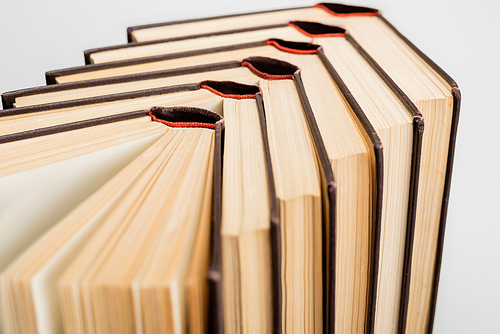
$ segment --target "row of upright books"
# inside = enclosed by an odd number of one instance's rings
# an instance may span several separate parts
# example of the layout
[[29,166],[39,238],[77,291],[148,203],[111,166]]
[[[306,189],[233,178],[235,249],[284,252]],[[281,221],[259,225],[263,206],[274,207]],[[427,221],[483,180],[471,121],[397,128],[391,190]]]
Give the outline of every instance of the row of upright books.
[[461,95],[455,81],[410,42],[375,9],[323,2],[314,6],[147,25],[128,28],[129,43],[84,51],[86,65],[46,72],[47,85],[3,93],[0,113],[0,310],[3,333],[425,333],[432,332]]

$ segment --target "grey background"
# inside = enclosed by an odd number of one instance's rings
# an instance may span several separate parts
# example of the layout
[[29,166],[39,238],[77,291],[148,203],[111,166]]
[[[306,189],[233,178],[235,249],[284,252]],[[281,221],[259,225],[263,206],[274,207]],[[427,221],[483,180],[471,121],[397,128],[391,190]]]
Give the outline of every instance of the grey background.
[[[432,0],[409,1],[384,0],[360,1],[350,3],[380,8],[385,17],[456,80],[461,88],[463,98],[456,152],[440,285],[434,333],[500,333],[500,279],[499,246],[500,227],[497,209],[500,205],[498,167],[500,163],[498,126],[500,119],[498,103],[494,103],[500,93],[498,84],[500,51],[498,34],[500,30],[499,18],[500,2],[481,0],[472,1]],[[313,4],[307,1],[285,0],[241,2],[233,1],[185,1],[181,2],[141,0],[102,1],[92,0],[12,1],[0,0],[0,92],[36,86],[45,84],[44,71],[83,65],[83,49],[126,43],[126,26],[183,19]]]

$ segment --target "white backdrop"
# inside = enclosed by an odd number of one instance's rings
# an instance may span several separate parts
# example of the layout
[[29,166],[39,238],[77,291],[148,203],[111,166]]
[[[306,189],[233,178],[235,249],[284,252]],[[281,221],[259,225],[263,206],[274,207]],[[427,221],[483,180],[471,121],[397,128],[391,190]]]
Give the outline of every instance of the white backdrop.
[[[456,152],[440,285],[434,333],[492,333],[500,331],[500,222],[496,207],[500,205],[500,179],[497,172],[500,168],[500,153],[497,127],[500,122],[499,104],[493,102],[500,94],[498,80],[500,76],[499,1],[429,0],[412,1],[382,0],[359,0],[353,4],[365,5],[381,9],[385,17],[456,80],[461,88],[463,98]],[[122,0],[118,1],[88,0],[12,1],[0,0],[0,92],[36,86],[45,84],[44,71],[83,65],[83,49],[126,43],[126,26],[184,19],[312,4],[315,2],[296,0],[256,0],[244,2],[230,1],[160,1],[146,0],[138,1]]]

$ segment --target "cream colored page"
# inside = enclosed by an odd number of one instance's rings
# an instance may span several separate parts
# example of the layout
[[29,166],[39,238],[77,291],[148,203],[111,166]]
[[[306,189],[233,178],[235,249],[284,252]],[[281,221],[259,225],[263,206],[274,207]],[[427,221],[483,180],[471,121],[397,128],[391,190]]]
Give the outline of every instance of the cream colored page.
[[95,64],[121,60],[179,52],[197,50],[222,46],[266,40],[271,37],[305,42],[309,42],[311,38],[304,35],[294,28],[286,26],[285,27],[251,31],[249,32],[237,33],[213,36],[198,38],[140,46],[124,48],[121,49],[97,52],[90,55],[91,61]]
[[99,228],[91,237],[82,250],[78,253],[73,261],[66,269],[64,273],[58,280],[58,286],[59,294],[62,298],[64,327],[67,332],[83,333],[85,329],[94,332],[94,327],[93,318],[85,315],[91,314],[91,307],[83,310],[88,313],[82,313],[86,296],[79,293],[75,294],[75,290],[79,289],[78,284],[85,272],[102,250],[106,243],[115,231],[123,229],[122,224],[126,226],[124,218],[128,211],[124,211],[123,208],[132,208],[140,204],[141,200],[131,194],[131,192],[148,187],[153,180],[151,173],[151,168],[158,169],[159,165],[164,158],[162,154],[171,144],[174,132],[168,131],[169,127],[165,127],[166,131],[156,143],[146,152],[144,158],[148,159],[148,164],[146,168],[140,167],[141,173],[136,181],[122,199],[118,205]]
[[3,117],[0,121],[0,133],[4,134],[8,134],[26,131],[62,124],[74,122],[128,112],[148,109],[153,106],[159,106],[168,107],[181,105],[203,107],[211,109],[221,101],[220,97],[204,89],[199,90],[175,93],[138,98],[131,100],[124,100],[104,103],[97,105],[90,105],[61,109],[52,110],[21,115]]
[[150,138],[126,143],[91,153],[19,173],[8,175],[0,178],[0,213],[0,268],[5,268],[21,251],[32,243],[40,235],[58,221],[74,207],[108,180],[131,161],[151,143]]
[[[192,163],[199,170],[206,171],[201,167],[208,164],[199,155],[190,162],[189,160],[194,148],[199,150],[213,145],[209,137],[204,136],[197,139],[189,134],[190,130],[182,129],[186,132],[178,132],[165,151],[160,165],[154,170],[155,176],[149,182],[139,183],[146,187],[139,194],[136,190],[127,199],[120,204],[122,208],[128,207],[128,203],[135,203],[128,211],[134,215],[127,215],[124,221],[119,224],[124,226],[123,233],[114,233],[110,238],[106,240],[93,262],[86,271],[84,282],[91,283],[88,290],[92,299],[92,305],[100,302],[94,297],[97,290],[106,288],[108,282],[121,282],[127,286],[132,283],[131,279],[139,274],[141,269],[152,268],[159,259],[155,250],[161,243],[166,251],[171,252],[175,250],[175,239],[185,234],[185,224],[193,224],[192,218],[196,211],[187,209],[186,190],[179,191],[189,183],[189,189],[197,194],[196,190],[201,184],[199,175],[192,176],[186,180],[187,172],[184,176],[182,171],[193,168]],[[169,263],[161,270],[173,273],[163,280],[165,288],[175,283],[174,279],[179,273],[181,263],[175,263],[182,259],[178,257],[162,257],[163,263]],[[92,312],[96,326],[103,325],[109,321],[114,322],[121,317],[110,310],[107,312]],[[124,312],[130,310],[132,300],[128,300],[120,308]],[[182,328],[178,315],[174,320],[174,327],[176,331]],[[142,247],[138,248],[123,247],[131,242]],[[187,148],[179,143],[188,139],[191,143]],[[169,242],[158,243],[160,239],[169,237]],[[155,242],[144,244],[151,236]],[[114,267],[115,263],[124,263],[120,268]],[[143,310],[143,317],[150,314],[147,310]],[[198,201],[197,197],[193,197],[194,207]],[[144,324],[148,323],[147,318],[142,320]],[[214,135],[212,130],[206,130],[210,134]],[[200,142],[199,147],[195,147],[198,140]],[[163,189],[172,189],[167,193]],[[139,267],[133,263],[142,263]],[[123,324],[127,329],[130,324]],[[158,202],[166,204],[158,206]],[[116,221],[120,217],[109,220]],[[147,275],[147,271],[140,276]],[[140,198],[135,199],[138,193]]]
[[[156,127],[147,116],[149,122],[144,122],[143,118],[72,131],[59,133],[43,137],[37,137],[0,145],[0,155],[4,158],[0,163],[0,175],[7,175],[12,173],[8,170],[17,167],[22,170],[32,169],[42,166],[100,150],[113,145],[119,145],[128,141],[139,140],[149,137],[148,139],[154,140]],[[57,243],[51,242],[43,242],[54,236],[55,231],[60,231],[60,224],[55,228],[46,233],[18,257],[2,274],[5,278],[11,276],[13,271],[19,273],[19,265],[23,264],[25,268],[34,269],[33,263],[40,264],[42,260],[38,257],[44,254],[40,246],[45,249],[55,248]],[[7,319],[14,310],[5,307],[2,314]],[[113,131],[116,132],[117,128],[121,128],[121,140],[115,137]],[[3,291],[3,299],[7,298],[6,294],[12,287]],[[43,289],[44,294],[51,289]],[[30,276],[24,269],[23,274]],[[53,295],[51,301],[57,296]],[[58,331],[49,330],[50,333]],[[147,142],[142,143],[147,146]]]
[[136,119],[94,126],[71,131],[60,132],[50,135],[37,137],[5,143],[0,146],[0,177],[11,174],[16,173],[50,164],[116,145],[158,133],[162,128],[159,123],[151,122],[150,116],[145,116]]
[[219,19],[205,20],[189,23],[184,23],[144,29],[136,30],[131,33],[135,42],[141,42],[166,38],[170,38],[188,36],[204,33],[209,33],[227,30],[227,26],[234,30],[239,29],[255,27],[272,24],[286,24],[288,21],[295,20],[309,21],[331,16],[329,13],[321,9],[309,7],[310,8],[291,9],[267,13],[251,14]]
[[[259,78],[252,73],[247,67],[236,68],[191,74],[171,76],[162,78],[128,82],[117,84],[88,87],[36,95],[21,97],[16,99],[15,107],[21,107],[36,104],[41,104],[78,99],[133,91],[163,87],[198,82],[204,80],[211,80],[220,81],[232,79],[242,83],[253,84],[257,84]],[[183,64],[182,67],[191,66],[188,64]]]
[[[193,251],[184,280],[183,284],[186,303],[186,317],[187,325],[191,334],[202,334],[206,332],[208,307],[206,300],[208,294],[207,273],[209,269],[211,260],[209,251],[211,242],[211,223],[212,221],[211,214],[213,206],[212,201],[214,184],[213,186],[214,165],[212,160],[206,169],[206,183],[200,212],[199,227],[195,232],[197,237],[194,242]],[[211,152],[211,157],[215,152]]]
[[63,326],[61,312],[61,308],[57,292],[56,282],[78,252],[85,244],[115,206],[120,197],[127,189],[120,189],[120,193],[104,205],[98,213],[94,216],[61,247],[34,277],[31,278],[31,288],[33,292],[33,301],[36,312],[36,320],[39,334],[63,333]]
[[[39,333],[59,333],[63,331],[61,312],[56,286],[56,281],[79,251],[93,234],[110,212],[145,166],[144,157],[150,150],[145,150],[160,137],[161,133],[157,133],[142,140],[146,145],[140,159],[136,159],[85,201],[53,229],[49,234],[63,236],[62,232],[71,231],[70,237],[61,245],[57,240],[52,239],[49,243],[60,245],[58,249],[52,254],[50,260],[45,263],[31,279],[31,288],[33,292],[33,299],[37,320],[36,320]],[[91,210],[84,210],[87,205],[92,205]],[[43,243],[42,248],[48,249],[48,245]],[[88,218],[92,217],[85,222],[83,218]],[[156,123],[160,126],[164,131],[164,126]]]
[[[173,303],[172,311],[176,332],[184,334],[187,322],[186,315],[187,303],[197,303],[187,299],[185,287],[187,273],[194,255],[195,243],[198,231],[205,231],[207,234],[210,229],[211,213],[214,146],[214,131],[206,129],[190,129],[203,132],[202,136],[196,136],[195,146],[189,146],[192,156],[179,175],[183,183],[168,209],[159,210],[158,220],[164,219],[164,225],[155,239],[150,254],[145,260],[131,284],[138,284],[138,289],[142,296],[147,294],[151,295],[150,287],[154,285],[156,293],[170,291]],[[150,323],[159,322],[154,314],[156,302],[151,309],[145,309],[146,301],[141,299],[143,311],[143,322],[148,314]],[[198,251],[204,254],[210,254],[209,244],[205,243]],[[197,272],[199,280],[206,277],[206,268],[201,273]],[[172,161],[179,161],[184,154],[177,154]],[[168,263],[168,267],[163,268],[164,263]],[[205,303],[206,299],[199,303]],[[152,334],[156,331],[148,331]],[[160,192],[163,187],[159,187]],[[157,298],[153,294],[153,299]]]
[[[119,315],[103,312],[93,312],[93,306],[98,301],[93,299],[91,306],[89,298],[97,286],[89,287],[87,282],[100,282],[99,278],[110,277],[111,281],[123,280],[131,282],[130,270],[140,270],[141,267],[134,267],[132,262],[140,257],[149,256],[143,251],[162,244],[168,250],[177,249],[173,243],[152,242],[137,248],[126,247],[119,251],[114,252],[114,245],[127,245],[130,240],[136,246],[149,235],[155,238],[174,237],[180,233],[184,225],[178,221],[196,214],[196,210],[190,210],[185,206],[190,204],[185,197],[202,185],[199,175],[187,179],[194,184],[185,183],[187,177],[183,173],[190,162],[189,158],[194,152],[195,148],[208,151],[213,144],[213,130],[203,129],[170,129],[166,135],[159,140],[164,147],[161,153],[145,171],[134,187],[121,202],[118,207],[74,261],[60,280],[61,293],[69,293],[73,284],[80,282],[79,287],[82,292],[83,299],[76,301],[90,317],[86,317],[78,309],[74,316],[81,324],[86,322],[86,326],[91,329],[105,324],[107,315],[115,320],[120,319]],[[213,153],[207,153],[191,162],[197,170],[207,174],[205,157],[212,158]],[[118,326],[123,329],[131,330],[132,326],[140,323],[141,310],[136,315]],[[162,257],[163,263],[168,262],[168,266],[154,266],[163,270],[176,272],[179,267],[165,257]],[[131,311],[131,303],[118,303],[116,308],[110,307],[118,312],[122,310]],[[111,264],[119,262],[124,264],[117,268],[108,268],[98,265],[107,261]],[[179,144],[186,139],[190,142],[189,146]],[[155,255],[150,252],[151,260],[144,262],[145,265],[153,260]],[[122,262],[124,253],[131,254],[125,257],[127,262]],[[123,238],[122,232],[126,232],[128,242]],[[157,228],[163,229],[159,234],[154,233]],[[202,131],[201,136],[194,136],[197,132]],[[164,282],[173,279],[170,275]],[[176,318],[177,328],[180,320]],[[170,284],[160,286],[167,288]],[[111,270],[111,276],[106,274]],[[146,326],[148,321],[142,321]],[[78,329],[69,327],[72,331]],[[172,191],[165,192],[165,188]]]

